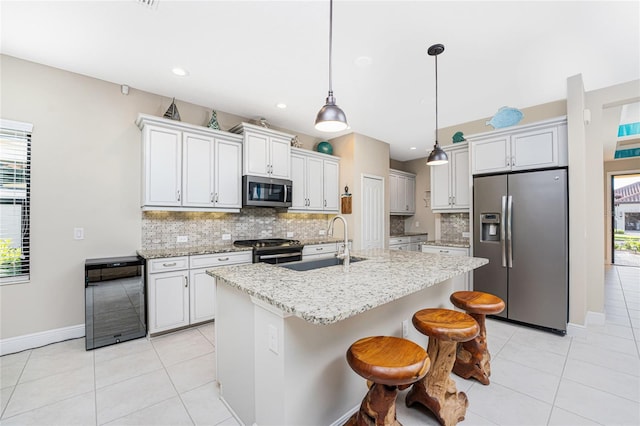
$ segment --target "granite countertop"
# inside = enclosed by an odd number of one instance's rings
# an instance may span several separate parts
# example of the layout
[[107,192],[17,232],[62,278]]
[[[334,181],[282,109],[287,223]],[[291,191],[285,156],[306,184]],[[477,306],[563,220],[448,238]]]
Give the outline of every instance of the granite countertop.
[[138,250],[137,253],[142,257],[148,260],[151,259],[164,258],[193,255],[212,254],[229,252],[248,251],[253,250],[249,247],[237,247],[230,243],[226,243],[224,244],[214,244],[206,246],[172,248],[146,250]]
[[[204,246],[188,247],[179,247],[147,250],[143,249],[137,251],[137,254],[146,259],[166,258],[192,255],[213,254],[229,252],[246,251],[253,250],[249,247],[235,247],[232,242],[227,243],[221,243]],[[304,245],[314,245],[328,243],[338,243],[343,242],[343,239],[328,237],[322,237],[318,238],[299,240]]]
[[211,275],[224,280],[229,285],[284,312],[298,317],[310,323],[321,325],[332,324],[411,294],[488,263],[488,259],[416,252],[374,249],[352,252],[352,256],[367,259],[350,264],[350,272],[345,273],[341,265],[326,267],[302,272],[263,263],[219,267],[206,272]]
[[428,235],[428,233],[426,232],[407,232],[403,233],[390,235],[390,237],[406,237],[415,236]]
[[467,240],[433,240],[431,241],[423,242],[422,245],[439,246],[451,247],[464,248],[469,248],[471,243]]

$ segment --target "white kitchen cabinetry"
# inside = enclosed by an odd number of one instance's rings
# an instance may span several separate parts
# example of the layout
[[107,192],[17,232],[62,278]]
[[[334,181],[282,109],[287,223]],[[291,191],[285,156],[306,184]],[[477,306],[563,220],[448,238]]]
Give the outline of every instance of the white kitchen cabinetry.
[[[443,246],[429,245],[422,244],[422,253],[445,254],[455,256],[469,256],[469,249],[467,248]],[[452,283],[453,291],[466,291],[470,290],[470,284],[469,273],[464,273],[466,274],[456,276],[451,279]]]
[[397,170],[390,169],[389,174],[390,213],[392,215],[411,215],[415,214],[415,192],[416,186],[415,175],[413,174]]
[[291,141],[294,136],[285,133],[246,123],[241,123],[228,130],[233,133],[241,133],[243,137],[243,175],[250,175],[286,179],[291,179],[290,163],[291,161]]
[[238,252],[188,256],[169,258],[155,259],[148,261],[149,269],[147,281],[148,291],[149,334],[153,334],[211,320],[215,318],[215,304],[216,282],[215,278],[207,274],[207,270],[219,266],[247,263],[252,263],[252,251],[242,251]]
[[143,170],[142,203],[143,210],[212,211],[239,211],[241,204],[241,168],[242,138],[237,135],[151,116],[140,114],[136,123],[142,129],[143,149]]
[[431,180],[431,208],[433,212],[468,212],[470,205],[469,155],[468,144],[466,143],[453,144],[442,148],[447,154],[449,162],[442,165],[430,166]]
[[471,145],[471,167],[473,175],[526,170],[566,166],[568,162],[567,124],[565,116],[553,119],[521,126],[516,126],[466,137]]
[[188,256],[170,258],[156,259],[149,261],[149,270],[147,282],[148,292],[148,327],[151,334],[185,326],[189,324],[189,279]]
[[337,243],[325,243],[321,244],[305,245],[302,252],[302,261],[311,260],[317,260],[319,259],[335,257],[337,253],[338,247]]
[[428,238],[428,234],[423,234],[421,235],[412,235],[408,238],[410,238],[410,243],[409,250],[412,251],[421,251],[420,246],[421,243],[426,242]]
[[292,205],[288,211],[320,212],[327,213],[337,213],[339,209],[339,158],[307,150],[292,148],[291,153]]
[[389,250],[400,250],[409,251],[410,249],[410,237],[406,236],[402,236],[404,237],[390,237],[389,240]]

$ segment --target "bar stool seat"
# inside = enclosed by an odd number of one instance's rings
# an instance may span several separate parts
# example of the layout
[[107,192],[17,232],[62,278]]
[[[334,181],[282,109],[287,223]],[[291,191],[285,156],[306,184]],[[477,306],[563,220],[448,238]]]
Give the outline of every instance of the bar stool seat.
[[478,336],[471,340],[459,344],[457,348],[456,360],[453,370],[454,373],[466,379],[473,377],[481,383],[485,385],[489,385],[490,367],[490,355],[486,341],[486,327],[485,323],[486,315],[498,314],[504,310],[505,304],[502,299],[494,295],[487,293],[475,291],[459,291],[453,293],[450,297],[450,301],[457,307],[465,311],[476,320],[480,328]]
[[418,403],[431,410],[442,425],[454,425],[463,420],[468,406],[468,400],[465,392],[458,392],[455,383],[451,377],[451,373],[455,360],[456,347],[458,343],[473,339],[479,333],[479,327],[476,321],[470,316],[462,312],[446,309],[433,308],[420,310],[414,314],[412,321],[416,329],[429,337],[427,352],[432,363],[432,367],[424,378],[414,384],[405,399],[407,407]]
[[361,339],[352,344],[349,348],[346,355],[348,363],[355,372],[370,382],[369,390],[362,403],[359,411],[348,420],[347,425],[388,425],[401,426],[396,417],[396,410],[395,405],[398,389],[403,389],[425,376],[430,366],[430,360],[423,348],[411,341],[405,339],[389,336],[375,336]]

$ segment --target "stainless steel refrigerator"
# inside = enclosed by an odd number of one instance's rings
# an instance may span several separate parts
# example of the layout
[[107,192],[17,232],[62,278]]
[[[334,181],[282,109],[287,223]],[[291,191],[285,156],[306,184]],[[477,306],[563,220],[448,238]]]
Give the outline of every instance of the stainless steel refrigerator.
[[559,333],[565,333],[568,317],[568,193],[566,168],[520,173],[473,177],[474,256],[488,258],[489,264],[474,270],[473,285],[475,290],[494,294],[505,300],[506,308],[499,316],[516,321],[546,328]]

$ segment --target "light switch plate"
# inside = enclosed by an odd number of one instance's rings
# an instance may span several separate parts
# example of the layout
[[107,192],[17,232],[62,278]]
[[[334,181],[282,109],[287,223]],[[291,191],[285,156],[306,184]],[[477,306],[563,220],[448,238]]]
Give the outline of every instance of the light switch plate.
[[462,237],[465,238],[469,238],[470,236],[470,232],[462,232]]
[[293,232],[287,232],[286,235],[287,238],[293,238],[294,234]]
[[83,240],[84,238],[84,228],[74,228],[73,233],[75,241],[76,240]]
[[326,231],[324,230],[320,230],[319,233],[319,235],[325,235],[326,233]]

